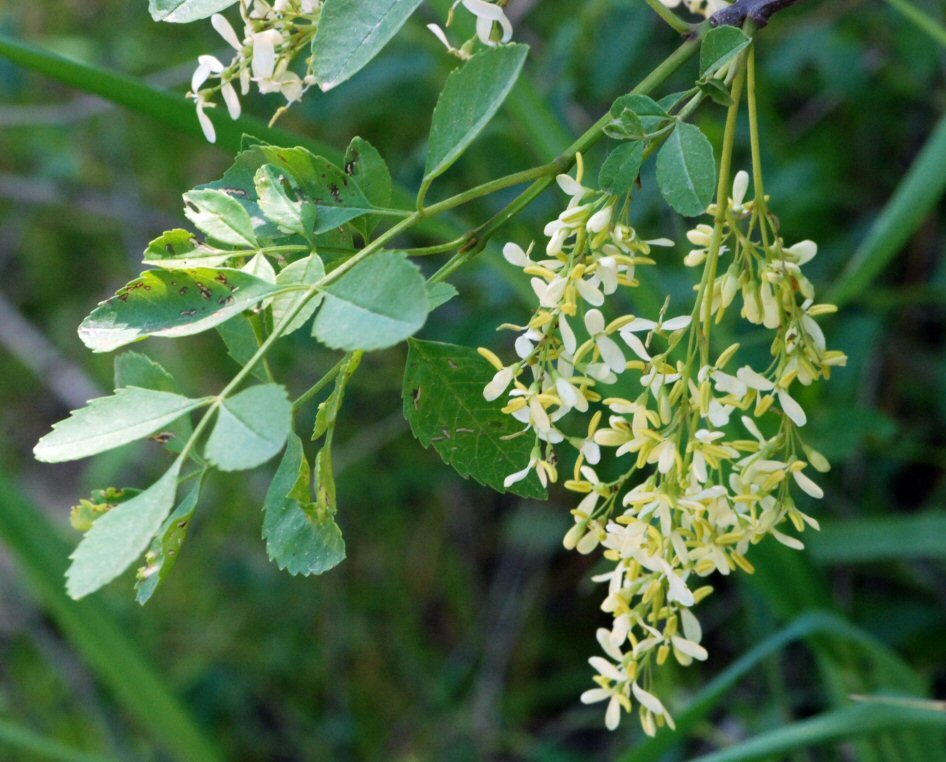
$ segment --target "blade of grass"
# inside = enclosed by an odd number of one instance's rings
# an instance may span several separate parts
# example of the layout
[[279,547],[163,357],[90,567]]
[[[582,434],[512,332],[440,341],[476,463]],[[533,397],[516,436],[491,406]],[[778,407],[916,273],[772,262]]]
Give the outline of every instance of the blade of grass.
[[893,196],[876,219],[865,239],[851,258],[827,297],[828,302],[841,305],[861,296],[890,263],[915,232],[946,191],[946,117],[942,117],[936,126],[932,134],[907,173],[900,182]]
[[[146,83],[137,78],[102,67],[66,58],[25,42],[0,34],[0,56],[20,66],[37,72],[83,92],[93,94],[147,116],[178,131],[204,140],[192,103],[180,95]],[[303,146],[337,163],[343,160],[343,153],[327,144],[277,128],[270,127],[262,121],[249,116],[243,116],[237,120],[230,120],[224,109],[212,109],[207,112],[217,129],[217,144],[220,148],[234,152],[239,150],[242,134],[249,134],[273,144],[287,146]]]
[[[0,57],[86,93],[92,94],[141,114],[178,131],[204,140],[192,103],[181,95],[155,86],[134,77],[99,66],[72,60],[0,33]],[[233,153],[239,151],[243,135],[251,135],[272,144],[289,147],[301,146],[340,165],[344,159],[343,152],[324,142],[293,132],[269,126],[261,120],[245,115],[236,120],[231,120],[224,109],[212,109],[207,112],[215,126],[217,134],[216,146]],[[419,232],[440,239],[451,240],[464,232],[459,224],[447,217],[426,220],[415,229]],[[414,194],[396,186],[392,203],[406,207],[413,206]]]
[[0,719],[0,748],[14,749],[25,754],[30,754],[29,759],[43,759],[56,760],[60,762],[115,762],[113,758],[89,753],[71,748],[37,733],[19,724],[7,719]]
[[733,747],[695,758],[692,762],[748,762],[782,757],[787,752],[814,747],[842,740],[908,727],[929,727],[946,729],[946,712],[927,708],[871,704],[860,704],[825,713],[758,736]]
[[887,4],[942,46],[946,47],[946,28],[922,10],[906,0],[887,0]]
[[832,635],[849,646],[854,646],[875,658],[885,659],[886,655],[879,648],[875,639],[839,616],[826,612],[812,612],[802,616],[789,625],[758,644],[705,686],[694,698],[685,710],[675,716],[676,732],[663,731],[622,757],[620,762],[657,762],[670,750],[685,739],[687,734],[716,708],[734,686],[767,658],[793,642],[819,635]]
[[916,515],[875,518],[863,518],[853,521],[822,523],[821,531],[808,538],[808,548],[816,561],[828,564],[843,564],[898,560],[935,559],[946,559],[946,543],[942,542],[946,534],[946,513],[938,510]]
[[[775,543],[761,543],[752,550],[751,558],[757,573],[743,578],[743,584],[762,598],[780,620],[790,621],[812,610],[833,608],[834,603],[825,582],[824,574],[816,568],[806,554],[793,551]],[[901,659],[878,640],[873,640],[871,659],[873,663],[869,674],[862,671],[862,653],[854,652],[842,641],[830,635],[819,635],[812,638],[811,644],[826,690],[834,706],[840,706],[851,693],[871,690],[864,681],[881,685],[887,690],[913,695],[923,695],[928,688],[920,677]],[[946,752],[942,746],[930,745],[941,740],[929,738],[929,731],[919,728],[906,728],[892,741],[916,759],[918,754],[930,762],[946,760]],[[859,760],[887,762],[882,746],[890,741],[889,737],[880,739],[862,739],[857,742]]]
[[215,761],[223,759],[223,755],[203,733],[156,671],[125,633],[100,599],[87,599],[77,603],[66,596],[63,584],[69,549],[50,522],[19,490],[6,474],[0,473],[0,537],[16,559],[17,566],[42,607],[55,621],[63,634],[103,684],[108,687],[125,709],[149,735],[153,741],[173,753],[176,758],[192,761]]

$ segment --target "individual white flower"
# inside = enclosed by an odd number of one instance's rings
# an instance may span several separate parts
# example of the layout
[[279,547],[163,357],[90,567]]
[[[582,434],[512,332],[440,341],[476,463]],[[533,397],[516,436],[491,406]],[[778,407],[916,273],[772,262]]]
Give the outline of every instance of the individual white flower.
[[206,108],[212,108],[213,104],[209,102],[199,95],[196,97],[196,111],[198,120],[206,140],[210,143],[214,143],[216,135],[214,126],[208,115],[204,112]]
[[504,367],[497,371],[491,380],[484,389],[483,394],[484,398],[488,401],[493,401],[503,394],[512,382],[514,377],[514,369],[512,366]]
[[498,44],[492,37],[493,28],[495,24],[499,24],[501,31],[501,37],[500,42],[505,43],[511,39],[513,32],[511,23],[500,6],[481,0],[460,0],[465,8],[476,17],[476,28],[477,36],[483,44],[494,46]]
[[802,490],[812,497],[819,499],[823,498],[824,494],[823,489],[810,478],[800,470],[796,470],[791,473],[795,481]]
[[575,334],[567,320],[565,314],[560,314],[558,324],[559,332],[565,351],[570,357],[574,355],[577,348],[577,340]]
[[559,276],[548,282],[538,277],[531,278],[532,288],[539,300],[540,306],[547,308],[554,308],[558,306],[564,295],[568,282],[566,278]]
[[213,27],[229,45],[239,52],[242,48],[242,45],[234,29],[228,20],[221,14],[217,13],[212,15],[210,20]]
[[519,245],[509,241],[503,248],[502,252],[505,259],[511,264],[518,267],[523,268],[530,266],[533,264],[528,255]]
[[267,29],[262,31],[254,33],[251,38],[253,56],[251,64],[254,79],[260,82],[268,81],[273,77],[276,66],[276,48],[283,43],[283,38],[280,32],[274,29]]
[[804,426],[807,422],[807,417],[805,412],[801,405],[791,396],[787,389],[782,388],[778,388],[777,393],[780,405],[785,414],[798,426]]
[[618,279],[618,264],[616,259],[610,255],[597,259],[595,271],[601,282],[602,290],[606,295],[610,295],[616,292],[619,284]]
[[804,265],[810,261],[816,256],[818,249],[817,244],[810,240],[804,240],[788,248],[783,250],[783,254],[790,261],[800,266]]
[[198,66],[193,73],[191,81],[191,92],[196,95],[211,74],[218,74],[225,70],[225,66],[221,61],[212,55],[202,55],[198,57]]
[[738,212],[743,212],[743,203],[745,199],[749,183],[749,175],[745,170],[741,170],[736,173],[733,181],[732,198],[733,211]]
[[235,89],[229,81],[223,81],[221,84],[221,94],[228,111],[230,117],[235,120],[239,118],[241,114],[241,105]]
[[620,348],[615,341],[606,334],[606,327],[603,315],[599,310],[593,309],[586,312],[584,320],[586,329],[600,352],[602,359],[614,373],[619,374],[626,370],[626,360]]
[[609,226],[613,212],[613,206],[605,206],[591,216],[586,224],[587,230],[592,233],[597,233],[603,231]]

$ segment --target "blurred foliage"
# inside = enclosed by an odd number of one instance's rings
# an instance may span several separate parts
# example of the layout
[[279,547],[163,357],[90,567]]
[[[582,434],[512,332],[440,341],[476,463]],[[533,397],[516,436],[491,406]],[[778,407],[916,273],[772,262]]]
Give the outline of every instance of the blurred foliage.
[[[607,735],[597,710],[576,703],[591,674],[585,663],[601,620],[588,561],[559,549],[569,518],[563,494],[540,506],[468,484],[412,440],[399,413],[404,347],[368,356],[346,402],[339,429],[339,516],[348,544],[349,560],[321,579],[292,579],[268,563],[260,536],[261,504],[273,463],[245,477],[211,479],[175,573],[144,610],[131,603],[130,578],[100,596],[228,758],[244,760],[610,759],[642,742],[633,722]],[[781,625],[812,608],[830,608],[900,656],[896,668],[884,669],[827,637],[765,656],[670,759],[686,758],[848,702],[847,694],[900,689],[941,695],[946,688],[946,537],[917,552],[904,525],[939,508],[946,497],[946,383],[944,219],[940,202],[886,271],[826,327],[851,364],[807,398],[813,444],[835,462],[823,504],[812,509],[828,530],[810,555],[791,556],[763,546],[753,558],[760,573],[748,581],[723,580],[703,609],[711,660],[674,676],[678,709],[713,676]],[[220,175],[229,153],[0,61],[0,411],[0,464],[73,542],[67,518],[72,497],[104,483],[140,484],[161,471],[159,446],[142,444],[76,467],[39,466],[29,456],[34,441],[76,401],[63,398],[83,374],[102,389],[110,383],[110,357],[87,355],[75,335],[76,325],[95,303],[138,272],[140,253],[151,237],[181,223],[180,192]],[[810,276],[823,292],[838,277],[946,107],[946,51],[882,2],[802,2],[763,31],[759,53],[766,181],[789,238],[815,238],[822,248]],[[517,38],[533,45],[520,104],[536,93],[568,128],[556,134],[546,115],[516,104],[506,109],[436,190],[443,195],[537,163],[591,122],[673,48],[675,36],[636,0],[512,1]],[[10,555],[0,554],[0,716],[65,745],[127,759],[167,759],[161,739],[149,737],[37,605]],[[421,22],[442,21],[446,2],[426,4],[379,60],[329,95],[312,94],[279,125],[341,148],[358,133],[380,148],[402,186],[415,188],[422,174],[428,116],[451,63]],[[141,0],[45,0],[0,8],[0,31],[75,58],[143,77],[183,93],[197,55],[222,46],[209,25],[156,25]],[[495,342],[493,324],[523,318],[522,288],[494,246],[455,280],[462,295],[437,312],[422,336],[474,345]],[[148,349],[195,394],[220,387],[235,369],[218,342],[205,335],[174,343],[150,339]],[[943,734],[913,737],[904,731],[791,759],[915,760],[911,750],[942,748]],[[274,356],[298,391],[334,360],[299,335]],[[652,175],[645,173],[636,216],[645,235],[683,238],[683,221],[659,210]],[[682,298],[690,288],[677,251],[648,280],[658,303],[664,288]],[[557,200],[540,201],[504,232],[521,242],[535,237]],[[51,366],[22,336],[17,314],[58,354]],[[718,140],[722,110],[709,106],[697,119]],[[482,220],[504,199],[495,197],[470,209],[461,224]],[[946,18],[942,2],[916,0],[938,22]],[[248,111],[266,118],[276,99],[250,102]],[[863,541],[881,550],[860,554],[844,546]]]

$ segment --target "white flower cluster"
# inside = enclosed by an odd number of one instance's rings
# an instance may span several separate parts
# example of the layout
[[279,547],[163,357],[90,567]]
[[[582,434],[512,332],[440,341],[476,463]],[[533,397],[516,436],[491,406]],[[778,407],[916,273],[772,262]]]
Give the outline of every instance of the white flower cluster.
[[[515,343],[518,360],[506,366],[490,350],[479,350],[497,369],[483,396],[491,400],[506,395],[505,411],[521,421],[537,441],[529,464],[506,480],[507,486],[535,471],[543,484],[558,480],[554,445],[567,441],[578,451],[572,477],[563,486],[582,496],[563,544],[585,555],[600,547],[612,569],[594,579],[609,586],[601,608],[612,616],[612,625],[597,632],[606,657],[592,657],[597,687],[582,695],[584,703],[607,700],[606,726],[613,729],[636,701],[641,724],[648,734],[673,721],[653,691],[653,670],[672,656],[682,666],[707,657],[700,626],[691,608],[713,591],[700,581],[716,572],[726,575],[737,568],[752,572],[747,550],[768,535],[795,549],[802,543],[778,529],[788,519],[798,531],[818,524],[794,505],[790,484],[818,499],[824,493],[805,470],[827,471],[828,461],[800,439],[807,415],[791,392],[796,383],[807,386],[847,360],[842,353],[828,350],[815,318],[835,308],[814,303],[814,290],[800,269],[817,251],[810,240],[785,247],[764,201],[745,201],[749,175],[737,174],[731,199],[714,226],[699,225],[687,234],[694,247],[684,261],[705,270],[691,314],[666,318],[666,306],[653,320],[625,314],[608,322],[601,309],[620,286],[635,286],[635,267],[652,263],[651,247],[668,241],[641,241],[625,220],[616,219],[624,201],[583,187],[580,161],[577,178],[559,176],[559,185],[571,198],[564,212],[545,227],[547,258],[535,261],[515,243],[505,246],[505,257],[530,275],[539,306],[527,326],[505,326],[521,331]],[[739,345],[731,345],[711,361],[709,333],[741,292],[744,319],[774,331],[771,363],[760,372],[745,364],[730,373]],[[569,435],[562,420],[574,410],[590,417],[581,433]],[[602,388],[629,374],[640,391],[622,379],[623,396],[604,396]],[[611,449],[616,463],[600,464],[603,448]],[[732,257],[729,267],[717,278],[717,266],[724,257]],[[599,477],[598,471],[622,473],[613,481]]]
[[[483,45],[492,46],[511,41],[513,31],[512,25],[504,11],[505,0],[455,0],[451,8],[446,24],[448,28],[452,22],[454,11],[460,4],[476,18],[476,37]],[[428,29],[440,40],[450,53],[462,59],[470,58],[471,41],[457,49],[451,44],[443,28],[436,24],[427,24]]]
[[211,17],[212,26],[235,52],[228,65],[211,55],[200,55],[198,65],[192,77],[190,97],[196,102],[197,116],[208,142],[215,142],[215,129],[205,110],[215,107],[212,97],[219,91],[231,118],[237,119],[241,112],[239,96],[248,94],[253,83],[260,93],[280,93],[288,103],[296,102],[315,81],[311,71],[311,59],[305,77],[301,77],[288,68],[302,51],[308,51],[316,32],[323,0],[240,0],[240,11],[244,29],[242,39],[223,15],[217,13]]
[[672,9],[683,5],[692,13],[703,16],[708,18],[720,10],[730,5],[730,0],[660,0],[661,4]]

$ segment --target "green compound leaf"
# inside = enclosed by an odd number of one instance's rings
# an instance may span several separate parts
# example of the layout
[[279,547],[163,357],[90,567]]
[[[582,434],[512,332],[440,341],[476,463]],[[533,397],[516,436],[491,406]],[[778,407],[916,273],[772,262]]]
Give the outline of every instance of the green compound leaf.
[[206,18],[235,4],[238,0],[149,0],[149,11],[155,21],[163,21],[173,23],[186,23]]
[[[298,285],[313,285],[325,277],[325,269],[321,260],[315,253],[286,267],[276,276],[277,284],[281,286]],[[306,297],[306,291],[291,291],[276,296],[272,302],[273,325],[280,325],[285,316],[293,312]],[[322,293],[310,298],[284,329],[283,335],[287,335],[303,327],[316,311],[322,300]]]
[[249,388],[225,400],[221,405],[215,426],[206,443],[204,454],[209,461],[223,471],[234,471],[252,468],[272,458],[282,448],[291,429],[291,406],[285,388],[278,384],[265,384]]
[[295,179],[283,169],[268,164],[259,168],[253,178],[258,197],[259,206],[265,216],[281,230],[288,233],[293,233],[307,237],[311,234],[315,227],[316,210],[314,205],[306,203],[303,193]]
[[399,252],[382,252],[357,265],[335,282],[326,286],[323,306],[314,323],[313,335],[328,347],[346,350],[373,350],[392,346],[412,335],[424,325],[428,311],[428,305],[425,281],[418,268]]
[[101,303],[80,325],[78,333],[84,344],[95,352],[107,352],[150,336],[176,337],[195,334],[216,326],[278,291],[279,287],[236,269],[195,268],[186,270],[155,270],[147,271],[118,291],[116,295]]
[[[171,375],[162,366],[145,355],[137,352],[127,351],[115,357],[114,366],[114,388],[134,387],[178,394],[182,393],[180,387]],[[192,433],[190,417],[186,415],[166,426],[161,433],[165,448],[172,452],[180,452]]]
[[249,214],[240,203],[222,191],[211,189],[191,190],[183,195],[185,216],[193,222],[195,226],[211,239],[224,244],[253,248],[257,247],[258,243]]
[[674,129],[657,155],[657,181],[665,200],[680,214],[691,217],[703,214],[711,202],[716,182],[716,167],[713,149],[708,139],[696,126],[686,123],[680,123]]
[[218,267],[223,265],[234,256],[234,252],[218,249],[198,240],[192,232],[184,229],[175,229],[166,232],[149,243],[143,255],[144,263],[167,269],[189,269],[197,267]]
[[169,424],[189,412],[209,404],[210,398],[192,399],[173,393],[130,387],[117,390],[112,396],[92,400],[86,407],[71,413],[70,417],[54,425],[51,432],[39,440],[34,449],[36,459],[45,462],[60,462],[74,460],[97,454],[146,437],[161,431]]
[[500,492],[509,491],[524,497],[544,499],[547,494],[535,474],[507,489],[502,485],[507,476],[523,468],[530,459],[534,442],[531,436],[513,436],[521,431],[521,424],[501,412],[502,403],[485,401],[482,391],[496,371],[472,348],[448,344],[410,339],[403,388],[403,411],[414,435],[424,447],[433,446],[446,463],[454,467],[461,476],[473,479]]
[[157,482],[130,500],[119,505],[96,520],[72,554],[72,563],[66,573],[66,589],[71,598],[78,599],[97,590],[123,572],[140,556],[159,529],[173,506],[181,463],[178,459]]
[[321,11],[318,30],[311,47],[314,60],[314,74],[321,91],[328,91],[351,77],[373,59],[398,31],[420,4],[420,0],[325,0]]
[[188,532],[198,500],[205,472],[201,472],[197,477],[196,483],[160,527],[145,556],[145,565],[138,570],[135,586],[136,600],[142,606],[148,602],[161,582],[165,580],[172,570]]
[[[381,154],[367,141],[359,137],[354,137],[346,150],[344,165],[345,172],[355,181],[371,204],[377,207],[388,207],[391,202],[393,183],[389,169]],[[382,218],[377,215],[368,215],[352,223],[366,240]]]
[[321,574],[339,564],[345,557],[345,544],[340,530],[333,517],[334,511],[318,511],[311,497],[311,472],[299,437],[293,433],[289,438],[285,453],[265,498],[264,509],[263,535],[270,559],[281,569],[293,575]]
[[450,74],[433,113],[424,180],[427,184],[441,174],[459,157],[495,114],[517,80],[528,52],[528,46],[515,44],[488,48],[476,54],[464,64]]
[[631,191],[637,179],[643,159],[644,149],[644,141],[635,140],[618,146],[608,157],[602,165],[599,174],[598,182],[601,189],[611,194],[621,196]]
[[751,44],[751,39],[738,28],[731,26],[722,26],[711,29],[704,37],[700,49],[700,76],[704,77],[713,74]]

